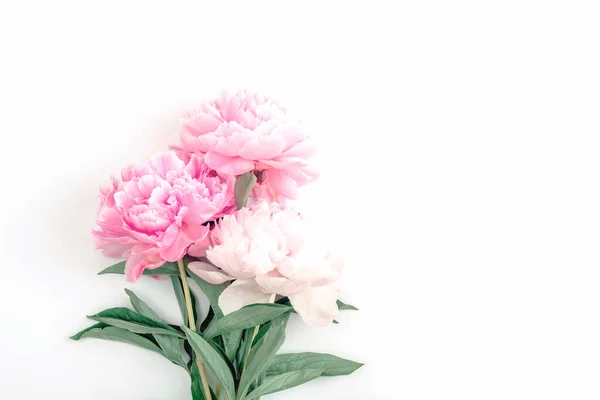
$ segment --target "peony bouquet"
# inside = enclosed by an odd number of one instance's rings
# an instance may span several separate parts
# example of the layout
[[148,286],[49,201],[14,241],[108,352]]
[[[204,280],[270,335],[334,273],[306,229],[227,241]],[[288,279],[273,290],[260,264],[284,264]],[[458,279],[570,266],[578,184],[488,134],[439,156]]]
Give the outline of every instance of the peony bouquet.
[[[120,307],[107,309],[88,317],[97,323],[74,335],[71,339],[94,338],[124,342],[158,353],[187,372],[191,379],[191,392],[193,400],[250,400],[302,384],[319,377],[350,374],[363,364],[326,354],[314,353],[276,354],[285,340],[286,323],[291,314],[296,314],[308,324],[325,326],[334,322],[339,310],[355,308],[340,301],[336,285],[343,264],[317,230],[286,204],[286,200],[296,198],[298,187],[314,180],[318,175],[308,162],[316,149],[298,122],[273,99],[247,92],[226,93],[182,118],[180,144],[165,152],[154,155],[146,165],[125,167],[101,192],[96,228],[92,232],[97,247],[107,256],[126,259],[103,270],[100,274],[124,274],[128,281],[135,282],[143,275],[171,280],[184,322],[184,326],[177,326],[163,319],[132,291],[126,290],[133,309]],[[190,288],[190,281],[194,281],[209,303],[208,315],[199,316],[198,297]]]

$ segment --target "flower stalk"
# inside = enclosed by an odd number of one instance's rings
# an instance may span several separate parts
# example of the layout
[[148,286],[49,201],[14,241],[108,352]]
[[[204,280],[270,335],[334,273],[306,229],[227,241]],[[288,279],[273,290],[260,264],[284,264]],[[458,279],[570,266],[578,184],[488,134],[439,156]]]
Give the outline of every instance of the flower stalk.
[[[187,312],[189,324],[189,328],[196,333],[196,327],[192,305],[192,303],[189,286],[187,281],[187,277],[184,264],[183,259],[179,259],[177,262],[179,268],[186,305]],[[208,379],[206,373],[205,367],[201,359],[196,354],[196,362],[198,366],[202,384],[204,393],[207,400],[211,400],[211,394],[210,387],[208,383]]]

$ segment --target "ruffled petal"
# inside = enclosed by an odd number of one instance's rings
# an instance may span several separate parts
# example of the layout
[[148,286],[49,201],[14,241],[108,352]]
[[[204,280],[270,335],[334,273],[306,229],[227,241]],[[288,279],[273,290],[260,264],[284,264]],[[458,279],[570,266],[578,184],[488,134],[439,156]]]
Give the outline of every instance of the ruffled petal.
[[289,296],[290,301],[296,311],[304,321],[312,325],[321,326],[325,326],[331,323],[335,319],[339,312],[337,302],[339,295],[338,291],[333,284],[328,286],[312,287],[300,293]]
[[296,199],[298,191],[298,186],[296,182],[288,175],[286,170],[273,170],[268,172],[267,178],[263,184],[267,186],[269,193],[275,194],[275,198],[282,196],[289,199]]
[[286,144],[283,152],[287,151],[295,147],[300,142],[304,140],[305,136],[302,128],[299,124],[295,123],[287,123],[283,124],[279,124],[273,128],[272,135],[277,135],[282,137]]
[[[179,159],[175,153],[171,152],[165,152],[154,155],[150,161],[150,166],[158,175],[164,179],[166,179],[167,173],[171,171],[180,171],[184,169],[185,165],[183,161]],[[148,175],[148,179],[152,179],[153,184],[154,178]],[[150,186],[153,187],[157,185],[155,184]]]
[[132,248],[133,244],[128,244],[110,239],[105,238],[101,237],[96,237],[94,240],[96,249],[101,249],[104,255],[108,257],[123,257],[125,252],[126,252]]
[[214,146],[211,150],[217,153],[227,156],[239,156],[244,144],[252,137],[253,133],[252,131],[243,127],[234,121],[225,125],[221,126],[217,132],[218,136]]
[[238,157],[232,157],[226,156],[213,152],[208,152],[205,157],[206,164],[211,168],[221,173],[232,175],[240,175],[246,172],[251,171],[254,167],[254,162]]
[[195,257],[206,257],[206,252],[210,245],[211,245],[211,241],[209,231],[207,231],[205,237],[191,245],[188,249],[188,255]]
[[125,270],[125,274],[127,281],[132,282],[136,282],[143,273],[144,268],[143,259],[144,257],[140,255],[132,255],[126,260]]
[[278,265],[278,271],[285,277],[292,280],[305,281],[310,283],[315,286],[320,286],[328,284],[338,280],[341,274],[337,264],[333,267],[330,261],[326,259],[309,261],[303,260],[299,260],[292,258],[288,258]]
[[207,134],[215,131],[224,120],[218,116],[211,113],[202,112],[198,112],[191,115],[187,118],[182,121],[182,128],[186,129],[191,135],[195,136],[199,136]]
[[207,250],[206,253],[207,258],[216,266],[220,268],[231,276],[234,276],[239,279],[247,279],[256,275],[254,271],[252,270],[245,269],[239,257],[229,249],[220,246],[216,246]]
[[263,290],[270,293],[276,293],[283,296],[288,296],[299,293],[305,290],[310,286],[308,282],[290,280],[282,276],[277,271],[273,271],[265,275],[256,276],[256,281]]
[[125,273],[126,279],[130,282],[136,282],[143,273],[144,269],[155,269],[161,266],[166,262],[156,254],[131,254],[131,256],[127,259],[125,269]]
[[228,281],[234,280],[235,278],[227,275],[221,270],[211,264],[204,262],[198,261],[188,263],[188,268],[195,274],[204,280],[210,283],[215,284],[221,284]]
[[274,301],[275,295],[273,294],[264,293],[254,279],[249,279],[245,280],[237,280],[225,289],[219,298],[219,306],[225,315],[238,310],[246,305],[258,303],[269,303]]
[[168,261],[174,262],[182,258],[186,254],[187,248],[195,241],[189,237],[184,230],[180,229],[175,240],[169,247],[165,249],[160,252],[160,256],[164,259]]
[[239,154],[242,158],[253,160],[271,159],[280,155],[285,146],[285,141],[280,136],[255,136],[245,143]]
[[279,156],[277,160],[282,161],[295,158],[307,159],[311,157],[316,153],[317,149],[315,144],[312,139],[307,138],[288,149]]

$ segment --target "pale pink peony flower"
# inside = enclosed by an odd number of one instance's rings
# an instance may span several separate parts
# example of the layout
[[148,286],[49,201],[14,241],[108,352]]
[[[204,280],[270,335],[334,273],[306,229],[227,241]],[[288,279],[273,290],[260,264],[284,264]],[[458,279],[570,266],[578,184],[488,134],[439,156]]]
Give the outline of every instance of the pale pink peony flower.
[[236,279],[222,294],[219,300],[219,304],[224,313],[230,313],[248,304],[273,301],[276,294],[288,297],[299,315],[307,322],[314,325],[325,325],[332,322],[338,312],[337,302],[338,292],[335,283],[340,276],[341,262],[328,249],[315,230],[308,229],[306,222],[297,213],[279,204],[260,201],[248,208],[243,208],[231,215],[226,216],[216,224],[210,235],[211,245],[205,253],[212,264],[200,261],[189,263],[190,270],[208,282],[216,284]]
[[154,155],[148,165],[140,167],[130,166],[122,170],[120,179],[113,178],[111,186],[101,191],[101,200],[97,215],[98,228],[92,231],[97,248],[102,249],[107,256],[127,258],[125,274],[129,281],[136,281],[146,268],[156,269],[167,261],[176,261],[182,257],[190,244],[205,240],[209,233],[209,227],[206,223],[234,210],[233,189],[235,178],[223,179],[205,165],[199,156],[192,156],[187,164],[181,161],[173,152]]
[[296,197],[298,187],[315,179],[318,174],[308,163],[309,158],[315,153],[315,147],[301,128],[299,122],[290,116],[288,112],[276,102],[268,98],[257,94],[242,91],[232,94],[223,92],[219,98],[203,105],[196,111],[183,116],[181,128],[181,146],[173,146],[184,161],[189,156],[184,153],[205,155],[205,161],[207,165],[220,173],[237,176],[252,170],[261,171],[259,184],[255,186],[253,193],[255,197],[269,201],[278,201]]

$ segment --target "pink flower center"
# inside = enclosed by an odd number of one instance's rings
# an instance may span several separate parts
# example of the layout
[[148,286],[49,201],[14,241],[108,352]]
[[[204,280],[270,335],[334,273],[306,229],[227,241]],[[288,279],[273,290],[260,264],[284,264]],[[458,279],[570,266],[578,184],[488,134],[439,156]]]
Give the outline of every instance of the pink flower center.
[[174,217],[173,212],[167,208],[156,206],[151,206],[143,204],[132,206],[126,213],[127,221],[132,228],[141,233],[144,233],[151,236],[157,236],[157,233],[165,231],[170,225]]

